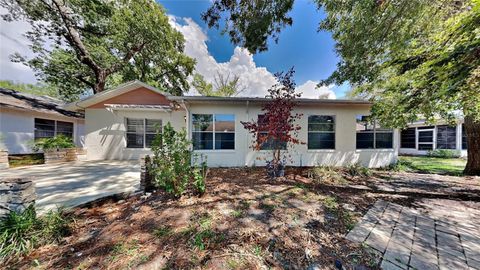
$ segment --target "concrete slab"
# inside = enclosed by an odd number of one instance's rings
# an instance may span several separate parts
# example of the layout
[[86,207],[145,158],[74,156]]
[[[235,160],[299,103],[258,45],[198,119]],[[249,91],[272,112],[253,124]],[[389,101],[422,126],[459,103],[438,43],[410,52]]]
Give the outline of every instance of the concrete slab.
[[66,163],[47,165],[38,165],[34,166],[8,169],[0,171],[0,177],[31,177],[36,184],[37,196],[36,206],[40,212],[59,206],[71,207],[111,195],[124,192],[133,192],[139,188],[140,176],[140,168],[139,161],[82,161],[71,163]]

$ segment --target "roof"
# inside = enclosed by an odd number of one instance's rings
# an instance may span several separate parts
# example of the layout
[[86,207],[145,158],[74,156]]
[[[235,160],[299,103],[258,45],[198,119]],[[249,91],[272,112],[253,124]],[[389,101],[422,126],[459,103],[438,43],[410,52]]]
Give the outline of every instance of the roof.
[[[260,97],[220,97],[198,96],[170,96],[168,99],[178,101],[186,101],[192,103],[235,103],[244,102],[261,103],[270,101],[272,99]],[[356,104],[359,105],[369,105],[373,104],[369,101],[365,100],[335,99],[313,99],[301,98],[297,98],[294,100],[300,104],[334,104],[338,105],[340,104],[347,105],[351,104],[352,105]]]
[[[181,101],[191,103],[243,103],[247,102],[256,103],[262,103],[270,101],[272,99],[260,97],[221,97],[199,96],[174,96],[167,93],[163,92],[158,89],[140,81],[136,80],[122,84],[115,88],[101,92],[76,102],[65,105],[64,108],[71,110],[82,110],[88,107],[114,97],[142,87],[163,95],[169,100],[174,101]],[[331,99],[317,99],[297,98],[295,101],[300,104],[325,105],[371,105],[372,103],[366,100]],[[128,104],[129,106],[138,105],[143,105],[141,104]],[[121,107],[116,106],[118,110]]]
[[84,118],[83,114],[63,108],[65,104],[63,101],[47,96],[39,96],[25,93],[9,89],[0,88],[0,107],[15,109],[19,110],[37,112],[50,114],[60,116],[64,116],[78,118]]
[[142,87],[165,96],[170,99],[171,95],[167,93],[163,92],[156,88],[140,81],[135,80],[120,85],[112,89],[107,90],[88,97],[75,102],[69,103],[64,106],[65,109],[74,110],[84,109],[85,108],[103,101],[107,100],[111,98],[128,92]]

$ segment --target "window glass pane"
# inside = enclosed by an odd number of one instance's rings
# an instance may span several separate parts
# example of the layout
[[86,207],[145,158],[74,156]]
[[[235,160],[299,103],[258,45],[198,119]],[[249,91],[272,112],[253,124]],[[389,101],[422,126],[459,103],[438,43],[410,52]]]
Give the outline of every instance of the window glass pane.
[[456,149],[456,127],[454,126],[440,125],[442,126],[437,126],[437,149]]
[[356,128],[357,132],[356,137],[356,148],[359,149],[365,149],[374,148],[374,133],[373,135],[374,127],[373,122],[370,118],[370,116],[361,115],[357,115],[356,118]]
[[234,132],[235,130],[235,116],[231,114],[216,114],[215,117],[215,131],[220,132]]
[[414,128],[408,128],[401,131],[401,148],[411,148],[415,149],[416,147],[416,129]]
[[193,149],[196,150],[204,150],[213,149],[213,133],[209,132],[192,132],[192,139]]
[[193,131],[213,131],[213,115],[211,114],[192,114],[192,121]]
[[467,148],[467,136],[464,125],[462,123],[462,149],[466,150]]
[[375,135],[376,145],[375,145],[377,149],[393,148],[393,132],[377,132]]
[[419,138],[418,141],[421,142],[433,142],[433,131],[421,131],[419,132],[418,133]]
[[235,136],[235,133],[216,132],[215,135],[215,149],[234,149],[235,147],[234,143],[235,144],[234,140]]
[[327,133],[309,132],[308,135],[308,149],[335,149],[335,133]]
[[357,132],[356,137],[356,148],[359,149],[367,149],[374,148],[374,136],[373,132],[367,132],[361,133]]
[[[287,146],[287,143],[285,142],[276,142],[272,139],[270,139],[266,141],[261,145],[260,150],[272,150],[278,147],[279,148],[283,150],[285,150]],[[265,136],[268,134],[264,132],[262,132],[258,135],[260,139],[260,137]]]
[[143,142],[144,138],[144,136],[143,134],[127,133],[127,148],[143,148],[144,146]]
[[335,123],[334,118],[333,116],[313,115],[312,115],[308,117],[308,131],[327,131],[334,132],[334,127]]
[[419,130],[428,129],[434,129],[434,126],[426,126],[422,127],[418,127]]
[[43,138],[47,138],[54,137],[55,135],[55,121],[51,120],[35,118],[34,121],[34,138],[35,140]]
[[161,132],[162,128],[162,120],[158,119],[147,119],[145,120],[146,124],[146,133],[157,133],[157,131]]
[[144,120],[142,119],[135,119],[127,118],[127,132],[130,133],[135,133],[140,134],[140,132],[143,136],[144,128]]
[[56,130],[57,135],[60,134],[62,134],[68,137],[72,138],[73,136],[73,123],[69,122],[67,122],[57,121],[57,132]]
[[145,146],[146,148],[150,148],[152,146],[152,142],[154,141],[156,134],[157,133],[148,133],[150,134],[145,134]]

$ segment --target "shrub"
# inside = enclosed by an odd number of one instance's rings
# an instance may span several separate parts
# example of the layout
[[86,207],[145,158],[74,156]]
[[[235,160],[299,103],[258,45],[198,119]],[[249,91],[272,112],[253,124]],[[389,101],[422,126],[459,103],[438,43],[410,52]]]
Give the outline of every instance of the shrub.
[[67,148],[71,148],[75,147],[75,145],[72,140],[72,139],[61,134],[54,137],[48,138],[40,139],[34,142],[32,149],[36,152],[40,150],[44,151],[49,150],[55,150]]
[[347,173],[352,177],[368,177],[372,175],[372,173],[370,169],[361,165],[358,163],[353,163],[355,164],[348,165],[346,169],[347,169]]
[[31,249],[41,245],[59,241],[64,236],[70,232],[69,226],[71,219],[63,213],[63,209],[55,210],[51,210],[43,216],[37,217],[33,203],[20,214],[13,211],[0,222],[0,261],[12,256],[16,256],[28,253]]
[[429,150],[427,153],[427,155],[431,157],[448,158],[455,158],[460,157],[460,153],[459,152],[455,150],[445,149],[438,149],[434,150]]
[[[191,149],[191,142],[187,140],[185,128],[177,132],[174,130],[170,123],[167,123],[162,132],[157,134],[152,145],[152,150],[153,154],[152,161],[148,168],[150,176],[151,174],[157,186],[163,189],[168,193],[174,194],[177,197],[181,196],[189,185],[193,186],[201,195],[205,192],[205,181],[207,169],[205,160],[197,164],[198,158]],[[192,165],[192,160],[194,161]]]
[[318,166],[313,168],[308,171],[308,177],[312,179],[316,182],[324,182],[341,183],[345,183],[346,181],[343,177],[334,167],[328,166]]

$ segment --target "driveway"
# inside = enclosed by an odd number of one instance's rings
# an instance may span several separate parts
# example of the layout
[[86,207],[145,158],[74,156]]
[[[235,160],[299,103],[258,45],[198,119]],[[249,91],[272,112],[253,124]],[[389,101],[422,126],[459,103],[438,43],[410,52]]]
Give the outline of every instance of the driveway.
[[65,206],[69,207],[74,206],[106,196],[118,193],[127,192],[133,192],[139,188],[140,174],[140,168],[139,161],[81,161],[73,163],[66,163],[51,165],[41,165],[9,169],[0,171],[0,177],[31,177],[36,184],[37,198],[36,202],[37,208],[41,211],[59,206]]

